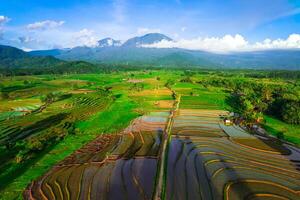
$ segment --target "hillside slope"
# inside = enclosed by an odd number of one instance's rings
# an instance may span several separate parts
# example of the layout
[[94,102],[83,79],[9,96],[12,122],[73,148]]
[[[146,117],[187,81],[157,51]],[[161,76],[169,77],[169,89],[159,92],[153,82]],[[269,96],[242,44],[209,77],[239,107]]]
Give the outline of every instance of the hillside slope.
[[48,67],[64,62],[60,60],[51,56],[33,56],[30,54],[19,49],[12,47],[8,46],[0,45],[0,68],[19,68],[40,67]]

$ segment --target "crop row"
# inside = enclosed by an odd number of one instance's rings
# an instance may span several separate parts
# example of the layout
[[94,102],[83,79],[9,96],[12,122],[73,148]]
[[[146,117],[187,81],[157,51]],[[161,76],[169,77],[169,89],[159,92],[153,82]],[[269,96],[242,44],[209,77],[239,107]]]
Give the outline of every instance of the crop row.
[[[93,114],[102,110],[107,106],[109,102],[109,98],[93,94],[94,95],[86,95],[77,97],[71,99],[76,106],[68,108],[62,110],[58,108],[61,103],[59,102],[55,103],[48,108],[45,109],[45,113],[34,113],[24,116],[13,118],[6,120],[0,122],[0,143],[3,144],[10,143],[14,143],[21,139],[24,139],[30,136],[31,137],[44,131],[49,128],[55,127],[68,130],[72,127],[72,123],[78,120],[82,120],[86,119]],[[58,109],[61,112],[57,112]]]
[[154,159],[132,159],[128,160],[120,159],[114,162],[106,162],[102,164],[95,163],[91,163],[83,165],[77,165],[57,167],[52,170],[39,181],[34,181],[29,188],[29,189],[24,192],[25,199],[52,199],[50,200],[59,199],[151,199],[152,192],[154,185],[153,183],[156,171],[156,167],[157,161]]
[[[206,111],[196,110],[179,110],[177,118],[175,117],[171,141],[169,147],[167,168],[166,199],[270,199],[300,199],[300,150],[280,143],[269,138],[260,138],[244,133],[249,135],[249,137],[241,137],[237,134],[230,134],[228,129],[225,133],[219,125],[219,131],[223,132],[223,136],[218,132],[218,128],[210,125],[215,117],[215,124],[220,119],[221,113]],[[193,121],[194,125],[189,127],[189,120]],[[208,116],[209,120],[205,120],[204,116]],[[242,131],[237,126],[237,130]]]
[[216,110],[204,110],[184,109],[180,109],[174,119],[174,123],[172,129],[172,135],[191,136],[214,137],[227,137],[227,135],[220,126],[220,116],[226,114],[227,114],[227,112]]
[[24,193],[24,199],[122,199],[151,199],[154,191],[157,166],[162,134],[165,128],[168,116],[164,113],[153,113],[148,116],[139,117],[135,120],[122,132],[118,134],[101,135],[93,141],[77,151],[50,170],[47,174],[33,182]]

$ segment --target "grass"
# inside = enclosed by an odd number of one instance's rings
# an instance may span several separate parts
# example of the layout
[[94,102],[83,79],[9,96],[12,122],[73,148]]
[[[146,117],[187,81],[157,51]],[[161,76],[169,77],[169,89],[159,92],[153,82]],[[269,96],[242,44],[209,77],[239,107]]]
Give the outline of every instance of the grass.
[[[77,135],[71,135],[67,137],[62,141],[53,147],[45,151],[44,155],[37,160],[33,163],[29,163],[32,165],[27,166],[25,172],[18,177],[13,180],[13,182],[8,182],[6,187],[1,191],[0,195],[0,199],[22,199],[22,192],[29,183],[33,180],[42,175],[49,170],[52,166],[66,157],[89,141],[96,137],[96,135],[90,134],[79,134]],[[19,171],[23,171],[20,168]]]
[[123,95],[120,98],[115,101],[113,105],[106,110],[102,112],[100,112],[95,115],[88,120],[81,122],[77,122],[76,127],[82,132],[94,133],[111,132],[115,132],[121,129],[121,128],[126,127],[131,120],[138,116],[137,112],[132,111],[137,107],[137,104],[129,99],[129,98]]
[[300,146],[300,125],[291,125],[274,118],[269,116],[265,116],[266,123],[265,123],[264,127],[267,132],[275,136],[277,136],[281,133],[280,132],[284,134],[284,139],[289,142],[293,143],[299,146]]
[[[109,100],[108,106],[104,106],[101,111],[102,103],[102,95],[97,93],[85,94],[77,94],[68,99],[56,102],[47,107],[43,112],[14,119],[20,125],[26,124],[37,121],[55,113],[60,113],[69,110],[73,114],[80,117],[74,124],[76,133],[67,135],[64,139],[34,155],[34,158],[25,161],[21,163],[16,163],[14,158],[10,159],[9,163],[5,164],[6,168],[0,176],[1,183],[0,186],[0,199],[21,199],[24,188],[33,180],[47,172],[50,168],[83,145],[92,140],[99,134],[116,132],[128,125],[131,120],[138,116],[136,109],[139,105],[129,98],[126,93],[118,96],[113,102]],[[17,77],[12,80],[6,79],[3,82],[5,87],[9,87],[11,98],[1,100],[3,107],[0,113],[6,119],[7,111],[16,107],[32,105],[32,103],[40,102],[39,97],[47,92],[46,87],[52,91],[61,91],[66,93],[78,88],[83,88],[93,89],[97,87],[103,87],[114,83],[123,84],[121,74],[112,75],[95,74],[93,75],[77,75],[59,76],[51,77],[47,76],[25,77],[29,80],[38,80],[41,82],[35,87],[29,88],[17,87],[13,90],[14,86],[23,84],[24,77],[20,78]],[[74,108],[64,108],[65,106],[74,103],[78,96],[83,98],[79,105],[76,104]],[[8,125],[8,121],[4,121],[2,125]],[[76,88],[71,87],[73,83],[77,84]],[[43,132],[39,132],[35,135],[38,135]],[[6,155],[0,152],[1,156]],[[107,100],[104,99],[104,105]],[[101,103],[100,107],[96,106]],[[14,102],[12,105],[10,102]],[[87,83],[92,82],[92,84]]]
[[66,138],[56,145],[50,148],[32,164],[31,162],[23,174],[21,171],[21,175],[13,180],[13,182],[7,182],[7,186],[0,193],[0,199],[21,199],[22,192],[27,185],[33,180],[42,175],[46,172],[54,165],[81,147],[85,144],[93,139],[98,135],[102,133],[107,133],[116,132],[123,128],[127,126],[131,120],[138,116],[138,115],[134,110],[137,106],[132,102],[128,98],[124,96],[115,101],[107,110],[98,113],[89,119],[85,121],[80,122],[75,126],[80,130],[79,134],[66,136]]
[[228,93],[223,92],[221,88],[213,87],[205,88],[202,86],[198,84],[192,83],[178,83],[174,85],[174,89],[177,93],[182,95],[182,99],[180,106],[182,108],[187,108],[208,109],[212,109],[229,110],[230,108],[226,103],[226,98],[228,94]]

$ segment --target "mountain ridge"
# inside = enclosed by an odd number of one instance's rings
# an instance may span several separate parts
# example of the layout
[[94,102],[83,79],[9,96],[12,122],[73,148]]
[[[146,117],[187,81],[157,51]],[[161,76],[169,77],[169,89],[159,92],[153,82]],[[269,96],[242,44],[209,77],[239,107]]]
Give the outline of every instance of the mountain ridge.
[[34,56],[29,53],[17,48],[9,46],[4,45],[0,45],[0,68],[18,68],[39,67],[48,67],[62,63],[63,61],[60,60],[52,56]]
[[[132,38],[129,39],[123,43],[117,40],[108,37],[98,41],[98,46],[94,47],[80,46],[69,49],[59,49],[32,51],[27,53],[32,57],[43,57],[48,56],[62,60],[71,61],[77,61],[81,60],[95,63],[120,64],[144,64],[153,66],[178,67],[193,67],[216,68],[236,68],[259,69],[277,69],[300,70],[300,50],[272,50],[264,51],[242,52],[223,54],[213,53],[204,51],[175,48],[144,48],[142,44],[149,44],[165,40],[171,41],[172,39],[165,35],[158,33],[152,33]],[[20,52],[16,52],[17,55],[25,55]]]
[[142,45],[146,45],[151,44],[162,41],[163,40],[172,41],[174,40],[164,34],[156,33],[148,33],[148,34],[141,36],[134,37],[129,39],[124,43],[123,42],[122,47],[138,47],[142,47]]
[[102,39],[98,41],[98,46],[96,46],[100,48],[107,47],[117,47],[122,45],[121,41],[119,40],[115,40],[112,38],[108,37],[103,39]]

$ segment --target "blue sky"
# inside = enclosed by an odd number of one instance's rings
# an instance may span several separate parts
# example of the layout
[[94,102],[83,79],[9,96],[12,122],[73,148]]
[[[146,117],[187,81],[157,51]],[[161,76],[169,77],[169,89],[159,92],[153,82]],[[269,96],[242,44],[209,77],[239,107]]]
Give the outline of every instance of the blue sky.
[[46,49],[58,47],[71,47],[79,45],[93,46],[97,40],[108,36],[117,39],[125,40],[131,37],[149,32],[161,32],[178,41],[200,42],[206,38],[216,38],[222,42],[225,35],[230,35],[235,40],[237,34],[243,37],[247,45],[262,42],[268,38],[273,42],[280,38],[285,41],[290,35],[300,34],[300,0],[184,0],[152,0],[146,1],[136,0],[33,0],[0,0],[0,44],[7,44],[26,49]]

